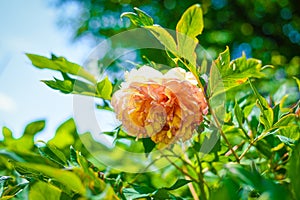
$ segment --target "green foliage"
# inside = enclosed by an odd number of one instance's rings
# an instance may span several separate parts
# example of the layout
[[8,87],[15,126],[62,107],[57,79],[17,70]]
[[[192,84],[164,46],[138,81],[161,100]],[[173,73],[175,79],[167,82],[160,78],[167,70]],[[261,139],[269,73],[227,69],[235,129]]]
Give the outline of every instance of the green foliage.
[[[215,61],[215,65],[213,65],[210,74],[211,78],[210,81],[210,85],[211,95],[216,95],[220,93],[225,92],[244,83],[250,78],[259,78],[263,77],[263,73],[261,71],[261,61],[252,58],[248,59],[246,57],[243,53],[242,57],[241,57],[231,61],[230,56],[229,48],[227,46],[225,51],[221,53]],[[222,78],[222,82],[218,81]]]
[[141,10],[137,8],[134,8],[134,9],[136,13],[128,12],[124,12],[126,13],[121,14],[121,18],[124,17],[128,17],[132,22],[134,24],[137,26],[152,26],[153,24],[153,20],[148,14]]
[[[52,80],[42,80],[46,85],[53,89],[58,90],[66,94],[72,93],[73,94],[78,94],[90,96],[94,96],[105,99],[110,99],[111,94],[113,89],[111,83],[107,77],[98,83],[94,76],[88,72],[82,67],[74,63],[68,61],[62,57],[57,57],[53,54],[51,59],[42,56],[31,54],[26,54],[31,61],[34,66],[38,68],[44,69],[48,69],[56,71],[61,72],[64,79],[62,80],[55,78]],[[77,76],[77,79],[72,78],[68,75],[73,75]],[[84,81],[78,80],[83,77]]]
[[[0,161],[1,165],[0,190],[1,199],[29,197],[31,199],[66,199],[195,199],[203,200],[212,199],[300,199],[299,192],[300,126],[299,115],[300,111],[299,90],[295,98],[290,98],[288,103],[284,102],[288,97],[284,92],[276,91],[281,95],[279,101],[275,101],[269,90],[261,90],[260,84],[263,79],[268,79],[260,60],[247,58],[245,54],[233,60],[228,47],[211,63],[204,59],[199,65],[196,61],[202,56],[195,48],[199,41],[197,37],[203,32],[204,22],[203,16],[204,8],[197,5],[192,6],[185,11],[176,26],[176,39],[165,29],[158,25],[154,25],[153,18],[142,10],[135,8],[135,13],[127,12],[120,16],[129,18],[133,25],[141,27],[148,31],[165,47],[168,61],[193,73],[198,82],[198,86],[204,91],[209,105],[209,112],[191,140],[184,144],[175,144],[163,149],[149,138],[137,139],[127,135],[121,125],[113,130],[103,133],[114,140],[112,152],[104,157],[117,160],[124,157],[119,152],[144,153],[150,164],[138,163],[145,168],[138,174],[117,171],[100,163],[90,154],[81,141],[73,119],[69,119],[58,127],[53,138],[46,142],[40,141],[34,142],[36,134],[43,130],[46,124],[44,120],[35,121],[26,126],[22,136],[16,140],[8,127],[2,129],[3,139],[0,143]],[[50,59],[42,56],[26,54],[37,68],[53,70],[62,73],[62,79],[47,80],[43,82],[50,87],[67,94],[80,94],[99,98],[103,100],[103,105],[96,105],[101,109],[111,110],[110,99],[117,86],[106,77],[99,82],[82,67],[63,58],[52,55]],[[290,88],[295,88],[299,81],[296,77],[290,81]],[[127,165],[135,169],[135,163],[143,162],[139,160]],[[91,138],[91,142],[96,142],[88,132],[83,135]],[[222,101],[221,95],[226,95],[223,101],[215,106],[214,102]],[[219,110],[224,111],[224,117],[218,117]],[[155,61],[149,60],[146,62],[156,66]],[[157,162],[170,164],[162,167]],[[157,171],[146,172],[151,167]]]
[[97,82],[96,81],[93,75],[92,75],[87,71],[85,70],[80,66],[74,63],[68,61],[64,58],[62,57],[58,57],[54,55],[52,55],[51,59],[42,56],[31,54],[26,54],[27,56],[31,61],[34,66],[41,69],[49,69],[58,71],[74,75],[79,76],[88,80],[93,83]]
[[290,163],[289,168],[289,177],[291,181],[291,188],[293,192],[294,197],[295,199],[299,199],[300,197],[300,193],[299,189],[300,185],[300,181],[298,177],[299,177],[300,170],[300,143],[298,143],[294,150],[293,154],[292,154]]
[[97,89],[99,96],[103,98],[104,99],[110,100],[109,99],[111,98],[112,90],[113,89],[112,86],[111,82],[109,80],[107,76],[106,78],[101,81],[102,82],[97,83]]

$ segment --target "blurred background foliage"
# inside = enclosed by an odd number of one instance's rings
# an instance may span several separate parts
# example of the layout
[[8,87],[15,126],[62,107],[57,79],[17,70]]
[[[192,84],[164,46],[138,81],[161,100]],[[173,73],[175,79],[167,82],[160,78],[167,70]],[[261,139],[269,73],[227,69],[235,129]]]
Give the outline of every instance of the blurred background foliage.
[[[214,59],[223,51],[227,44],[230,48],[232,59],[240,57],[243,51],[249,57],[253,57],[262,60],[262,65],[272,65],[275,67],[264,70],[267,76],[256,83],[259,89],[264,95],[268,95],[275,101],[281,99],[285,94],[290,93],[291,100],[287,99],[287,104],[300,97],[295,93],[297,87],[292,77],[299,77],[300,67],[300,20],[299,1],[295,0],[274,0],[270,1],[256,0],[238,0],[234,1],[222,0],[191,0],[187,1],[169,0],[155,0],[151,1],[147,0],[140,1],[136,0],[52,0],[51,5],[62,11],[58,18],[58,22],[61,27],[70,28],[73,32],[73,41],[88,39],[94,45],[106,38],[123,31],[135,27],[126,19],[120,19],[121,12],[125,12],[132,11],[134,6],[143,10],[153,17],[155,23],[167,28],[174,30],[177,22],[184,11],[191,5],[197,3],[201,4],[204,14],[204,31],[198,38],[200,43]],[[145,56],[150,60],[159,63],[173,65],[161,56],[155,56],[159,51],[146,49],[140,52],[140,57]],[[123,66],[127,64],[122,63]]]

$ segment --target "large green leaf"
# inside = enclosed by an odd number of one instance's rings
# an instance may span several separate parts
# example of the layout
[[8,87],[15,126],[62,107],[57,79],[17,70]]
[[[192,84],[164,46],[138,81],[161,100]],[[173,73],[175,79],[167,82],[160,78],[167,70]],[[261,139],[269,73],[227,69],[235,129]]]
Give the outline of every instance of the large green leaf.
[[55,137],[50,140],[49,141],[48,143],[56,146],[57,148],[62,149],[63,149],[70,146],[71,145],[73,145],[75,141],[75,137],[76,137],[78,133],[77,132],[74,120],[73,119],[69,119],[58,127],[56,131]]
[[145,26],[144,28],[150,31],[160,42],[160,43],[164,45],[167,50],[173,52],[171,53],[176,54],[177,50],[176,42],[175,41],[171,34],[165,29],[162,27],[158,25],[155,25],[151,26]]
[[[177,24],[176,29],[176,31],[181,33],[192,38],[194,38],[200,34],[201,34],[204,27],[203,19],[203,15],[201,7],[199,4],[195,4],[187,9],[184,13],[181,18]],[[180,41],[179,44],[181,44]]]
[[260,78],[265,75],[261,72],[261,61],[256,59],[251,58],[247,59],[244,53],[241,57],[234,60],[230,61],[230,54],[229,49],[227,46],[225,51],[219,54],[219,57],[215,61],[211,68],[210,77],[210,85],[211,95],[216,95],[220,93],[225,92],[244,83],[250,78]]
[[9,149],[18,152],[30,152],[31,149],[34,148],[34,136],[38,133],[44,129],[45,125],[45,120],[40,120],[32,122],[26,126],[22,136],[21,137],[17,139],[13,138],[12,132],[7,127],[3,127],[2,132],[3,132],[4,140],[4,145]]
[[45,157],[60,165],[61,166],[66,166],[67,164],[67,159],[62,151],[61,151],[55,146],[52,144],[48,143],[44,145],[46,146],[40,147],[39,148],[40,154]]
[[59,200],[61,196],[61,190],[54,186],[45,182],[37,181],[32,185],[30,186],[29,195],[29,199],[37,200]]
[[81,194],[84,195],[86,191],[85,187],[82,183],[80,179],[76,174],[71,172],[72,171],[67,171],[63,169],[59,169],[55,168],[45,165],[30,163],[12,162],[13,165],[18,172],[23,175],[30,177],[38,177],[42,176],[50,178],[55,180],[62,184],[66,187],[73,191]]
[[179,56],[187,60],[191,65],[196,66],[196,56],[195,51],[194,53],[197,43],[198,45],[198,41],[196,38],[197,35],[201,34],[204,26],[203,21],[203,15],[201,7],[199,4],[195,4],[187,9],[183,14],[176,27],[177,37],[177,48]]
[[27,56],[31,61],[34,66],[41,69],[49,69],[78,76],[79,76],[93,83],[97,83],[95,77],[79,65],[71,62],[62,57],[58,57],[54,56],[50,59],[46,57],[38,55],[26,53]]

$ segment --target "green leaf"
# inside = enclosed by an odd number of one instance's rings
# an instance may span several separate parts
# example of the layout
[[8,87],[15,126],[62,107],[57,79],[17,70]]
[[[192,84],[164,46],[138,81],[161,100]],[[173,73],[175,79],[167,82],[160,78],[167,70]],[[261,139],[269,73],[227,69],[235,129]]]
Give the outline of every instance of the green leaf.
[[124,188],[122,191],[124,195],[126,198],[127,199],[133,199],[131,200],[136,199],[149,197],[150,194],[141,194],[134,189],[132,188]]
[[179,56],[183,58],[188,61],[191,65],[195,67],[196,65],[196,53],[194,52],[196,47],[198,43],[196,36],[202,33],[203,27],[204,27],[203,22],[203,15],[202,10],[199,4],[195,4],[187,9],[183,14],[176,27],[177,37],[177,48]]
[[31,61],[34,66],[41,69],[49,69],[78,76],[79,76],[93,83],[97,83],[95,77],[79,65],[71,62],[62,57],[58,57],[54,56],[50,59],[46,57],[38,55],[26,53],[27,56]]
[[235,103],[234,110],[235,116],[240,127],[242,127],[244,118],[243,112],[239,105],[237,101]]
[[232,61],[230,61],[230,54],[228,46],[225,51],[219,54],[219,57],[215,61],[211,68],[210,77],[210,85],[211,95],[216,95],[220,93],[225,92],[242,84],[246,82],[250,78],[260,78],[264,76],[261,70],[261,61],[256,59],[251,58],[247,59],[244,53],[243,56]]
[[171,187],[167,188],[164,189],[169,190],[175,190],[193,181],[189,180],[183,179],[178,179]]
[[295,147],[292,153],[292,155],[289,162],[288,169],[288,175],[290,179],[291,183],[291,188],[293,192],[295,199],[300,199],[300,189],[299,191],[300,185],[300,178],[299,180],[300,174],[300,143],[298,143]]
[[145,26],[149,26],[153,25],[153,20],[151,16],[150,16],[145,12],[141,10],[136,7],[134,7],[134,9],[141,21]]
[[32,185],[30,186],[29,195],[29,199],[47,200],[59,200],[61,196],[61,190],[52,185],[51,184],[39,181],[37,181]]
[[45,147],[39,147],[40,154],[45,157],[57,163],[62,166],[68,165],[67,164],[67,159],[64,154],[63,152],[58,149],[53,144],[47,143]]
[[276,135],[276,136],[280,141],[286,145],[291,147],[292,146],[295,144],[295,140],[292,139],[281,135]]
[[71,118],[62,124],[57,128],[55,136],[47,143],[55,145],[56,147],[60,149],[64,149],[64,148],[74,144],[75,140],[75,138],[77,135],[78,134],[76,128],[74,120]]
[[296,77],[292,77],[295,79],[298,86],[298,90],[300,91],[300,80]]
[[6,188],[3,192],[1,196],[1,199],[9,199],[13,197],[23,190],[28,184],[28,182],[24,183],[20,183],[16,185]]
[[143,145],[144,149],[144,151],[147,155],[153,150],[156,145],[157,144],[150,139],[152,138],[142,138]]
[[1,197],[5,187],[6,187],[7,183],[8,182],[13,179],[11,176],[1,176],[0,179],[0,197]]
[[44,129],[45,125],[45,120],[37,120],[39,121],[32,122],[25,127],[23,134],[20,138],[17,139],[13,138],[12,133],[8,128],[4,127],[3,126],[4,145],[9,149],[15,152],[19,152],[22,153],[26,152],[29,153],[34,147],[34,136],[38,133]]
[[31,176],[35,177],[39,177],[42,175],[49,178],[54,179],[65,186],[66,187],[75,192],[79,193],[83,195],[85,194],[86,190],[84,186],[78,176],[72,172],[61,169],[54,168],[46,165],[36,164],[30,163],[12,162],[13,165],[18,172],[24,175],[31,177]]
[[295,122],[296,118],[296,115],[292,113],[291,113],[289,114],[288,114],[280,118],[280,119],[272,126],[278,128],[282,126],[286,126],[291,123]]
[[199,4],[195,4],[187,9],[184,13],[181,18],[177,24],[176,29],[176,31],[181,33],[192,38],[194,38],[200,34],[201,34],[204,27],[203,19],[203,15],[201,7]]
[[55,80],[42,80],[42,82],[46,84],[49,87],[55,90],[58,90],[65,94],[68,94],[73,92],[73,87],[74,87],[72,82],[68,80],[60,80],[55,78]]
[[289,139],[293,143],[298,140],[300,139],[300,129],[299,125],[296,124],[294,125],[280,126],[276,132],[275,130],[276,135],[283,136]]
[[112,89],[113,89],[112,84],[109,80],[107,76],[106,78],[105,78],[101,81],[97,83],[97,92],[98,96],[104,99],[109,100],[111,99]]
[[90,96],[96,96],[96,87],[93,85],[89,84],[89,83],[74,79],[68,76],[67,74],[63,73],[62,73],[64,80],[60,80],[56,78],[53,79],[55,80],[42,80],[42,82],[46,84],[49,87],[53,89],[61,91],[62,93],[69,94],[69,93],[85,95]]
[[44,129],[45,127],[45,120],[37,120],[39,121],[32,122],[26,126],[24,131],[23,135],[28,135],[33,136]]
[[153,20],[148,14],[141,10],[135,7],[135,9],[134,7],[135,13],[131,12],[126,12],[121,14],[121,18],[125,17],[129,18],[132,23],[137,26],[143,27],[144,26],[152,26],[153,24]]
[[160,26],[158,25],[154,25],[152,26],[145,26],[144,28],[150,31],[160,42],[160,43],[164,45],[167,50],[173,52],[171,53],[176,54],[177,50],[176,44],[174,39],[169,32]]
[[70,149],[70,159],[71,163],[75,166],[79,166],[79,164],[77,160],[77,153],[73,146],[71,144]]
[[162,188],[157,190],[153,193],[154,195],[154,199],[160,200],[171,199],[170,194],[166,189]]
[[8,128],[4,126],[2,129],[2,133],[4,138],[4,143],[8,143],[13,140],[13,138],[12,131]]
[[273,117],[274,117],[272,108],[271,108],[266,100],[266,99],[261,96],[253,85],[249,79],[249,83],[257,99],[257,103],[259,108],[261,112],[260,117],[260,122],[264,125],[266,129],[270,129],[272,127],[273,123]]

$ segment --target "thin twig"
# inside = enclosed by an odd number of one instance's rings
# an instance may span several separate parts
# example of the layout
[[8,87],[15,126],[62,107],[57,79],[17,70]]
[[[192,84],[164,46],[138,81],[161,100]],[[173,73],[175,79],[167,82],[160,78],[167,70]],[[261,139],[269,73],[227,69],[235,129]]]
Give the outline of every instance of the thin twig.
[[250,142],[248,146],[240,156],[239,159],[240,161],[246,154],[255,143],[261,139],[266,136],[266,133],[263,133]]
[[240,163],[240,159],[232,147],[232,146],[226,136],[222,129],[222,128],[219,122],[217,117],[212,109],[209,104],[209,102],[207,102],[212,115],[216,124],[216,126],[218,129],[225,142],[228,146],[228,147],[234,156],[237,162]]
[[200,181],[196,179],[182,169],[172,161],[170,160],[168,156],[165,156],[163,155],[170,163],[171,164],[179,171],[184,175],[188,177],[193,181],[197,183]]
[[[197,193],[194,187],[193,183],[189,182],[191,183],[188,183],[188,186],[191,193],[194,199],[195,200],[199,200]],[[183,166],[183,170],[187,173],[188,173],[187,168],[186,166]],[[184,177],[188,180],[191,180],[190,177],[186,176]]]
[[[206,185],[208,189],[209,187],[207,185],[204,179],[204,176],[202,167],[201,163],[200,158],[197,151],[193,148],[193,150],[195,154],[199,168],[198,179],[199,177],[200,183],[198,185],[200,189],[202,196],[203,194],[203,199],[206,200],[207,198],[204,186],[205,185]],[[187,159],[189,159],[188,156]]]

